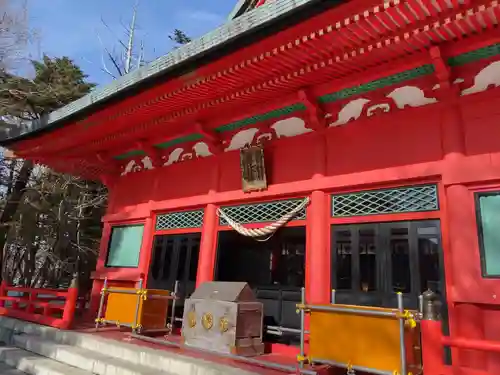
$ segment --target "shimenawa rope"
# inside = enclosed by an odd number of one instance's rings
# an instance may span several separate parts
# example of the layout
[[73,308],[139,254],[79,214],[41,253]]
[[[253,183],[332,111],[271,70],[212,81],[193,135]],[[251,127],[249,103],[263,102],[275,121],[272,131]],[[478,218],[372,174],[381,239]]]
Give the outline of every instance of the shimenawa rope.
[[[308,205],[310,201],[309,197],[306,197],[301,203],[294,208],[288,213],[284,215],[279,219],[275,222],[271,224],[261,228],[254,228],[252,229],[243,227],[242,225],[238,223],[230,217],[220,208],[217,211],[218,216],[223,218],[234,230],[241,234],[245,236],[254,238],[258,241],[267,241],[278,229],[284,225],[294,217]],[[259,238],[264,236],[268,236],[263,239]]]

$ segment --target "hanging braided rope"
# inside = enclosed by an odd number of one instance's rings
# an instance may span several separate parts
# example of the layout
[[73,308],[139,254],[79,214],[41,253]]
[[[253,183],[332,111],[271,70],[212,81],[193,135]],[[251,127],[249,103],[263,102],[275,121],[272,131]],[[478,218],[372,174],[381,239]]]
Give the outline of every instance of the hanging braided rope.
[[[217,211],[218,216],[223,218],[233,229],[244,236],[251,237],[259,241],[267,241],[277,230],[283,226],[292,219],[308,205],[310,201],[309,197],[306,197],[303,201],[289,212],[273,223],[261,228],[254,228],[252,229],[243,227],[242,225],[238,223],[230,217],[220,208]],[[266,238],[262,239],[263,236],[267,236]]]

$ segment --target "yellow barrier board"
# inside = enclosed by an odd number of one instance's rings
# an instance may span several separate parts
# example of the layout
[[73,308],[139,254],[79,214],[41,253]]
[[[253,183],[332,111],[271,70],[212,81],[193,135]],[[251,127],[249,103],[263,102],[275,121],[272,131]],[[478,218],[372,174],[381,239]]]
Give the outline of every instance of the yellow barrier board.
[[[165,290],[143,289],[146,299],[140,298],[137,325],[141,326],[143,330],[154,329],[161,329],[165,328],[169,302],[168,298],[155,298],[155,296],[170,296],[170,292]],[[137,289],[131,288],[112,287],[107,299],[104,320],[113,321],[122,324],[126,324],[133,325],[136,313],[138,294],[131,294],[113,293],[113,291],[137,291]]]
[[[349,313],[310,311],[310,332],[309,355],[310,359],[325,360],[373,369],[400,373],[400,355],[399,320],[395,318],[360,315]],[[335,305],[335,307],[353,308],[372,311],[395,311],[390,309],[371,307],[340,305]],[[408,331],[404,334],[412,336],[412,332]],[[412,341],[408,336],[406,342]],[[412,350],[412,344],[408,349]]]

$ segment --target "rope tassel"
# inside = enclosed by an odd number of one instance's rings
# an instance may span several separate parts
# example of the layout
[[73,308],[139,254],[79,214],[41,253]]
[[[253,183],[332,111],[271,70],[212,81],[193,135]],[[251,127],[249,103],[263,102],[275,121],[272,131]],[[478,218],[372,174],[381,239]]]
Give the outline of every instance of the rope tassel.
[[[309,204],[311,198],[306,197],[301,203],[294,208],[288,213],[284,215],[279,219],[275,222],[264,227],[260,228],[249,229],[238,223],[230,217],[220,208],[217,211],[218,216],[223,218],[229,225],[232,228],[239,233],[244,236],[251,237],[259,241],[266,241],[270,239],[274,234],[277,230],[283,226],[291,220]],[[268,236],[265,238],[260,238],[260,237]]]

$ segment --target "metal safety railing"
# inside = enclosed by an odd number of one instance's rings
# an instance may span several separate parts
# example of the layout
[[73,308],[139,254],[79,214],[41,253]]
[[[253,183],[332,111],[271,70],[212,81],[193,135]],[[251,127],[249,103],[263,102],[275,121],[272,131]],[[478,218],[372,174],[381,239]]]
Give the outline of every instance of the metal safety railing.
[[[167,294],[159,293],[159,291],[144,289],[144,282],[142,278],[138,281],[138,288],[132,289],[109,287],[107,278],[106,278],[102,287],[97,317],[95,320],[95,328],[98,329],[101,325],[111,324],[120,327],[126,327],[131,328],[134,333],[138,333],[142,331],[143,327],[142,320],[140,316],[141,306],[142,303],[149,299],[157,299],[172,300],[171,309],[169,322],[164,328],[170,332],[172,331],[177,320],[175,316],[176,308],[176,302],[178,299],[178,281],[175,280],[174,291]],[[105,308],[107,297],[113,294],[124,295],[136,295],[135,304],[135,311],[131,322],[121,321],[114,319],[106,319]],[[168,316],[168,310],[166,315]]]
[[[266,325],[265,327],[266,333],[277,336],[281,336],[285,333],[300,335],[302,332],[302,330],[297,328],[292,328],[281,326]],[[331,294],[331,303],[335,305],[336,295],[336,291],[332,289]],[[301,304],[305,304],[305,289],[301,287]],[[309,331],[305,330],[304,331],[305,334],[309,334]],[[305,324],[301,321],[301,325]]]
[[[213,355],[236,360],[244,363],[256,365],[289,373],[296,373],[306,375],[317,375],[322,365],[345,368],[348,375],[353,375],[357,371],[380,375],[410,375],[407,369],[406,354],[407,349],[404,337],[405,324],[409,322],[413,325],[415,324],[414,313],[404,309],[402,295],[398,293],[398,309],[380,309],[376,311],[367,310],[356,306],[335,305],[336,297],[334,289],[331,295],[331,305],[323,306],[306,304],[305,288],[301,288],[301,301],[296,312],[300,315],[300,329],[277,326],[266,326],[265,330],[274,334],[287,333],[298,334],[300,338],[300,352],[296,366],[277,363],[262,359],[245,357],[234,354],[209,352]],[[325,358],[313,357],[306,357],[306,335],[311,335],[311,329],[306,330],[306,314],[314,311],[329,312],[364,316],[380,317],[399,320],[399,348],[400,364],[395,367],[400,367],[402,371],[385,371],[377,369],[358,366],[353,366],[349,363],[336,362]],[[170,347],[184,347],[181,342],[160,339],[133,333],[132,337],[149,342]],[[173,314],[170,322],[182,321]],[[207,351],[209,349],[189,348],[196,351]],[[327,334],[334,335],[334,331]]]
[[[354,375],[357,371],[377,375],[409,375],[407,359],[407,344],[405,340],[405,327],[407,323],[414,327],[417,314],[404,308],[403,297],[402,293],[397,294],[397,309],[386,309],[370,307],[343,305],[336,305],[336,295],[333,289],[331,295],[331,305],[322,305],[306,304],[305,288],[301,288],[301,299],[297,307],[297,312],[300,317],[300,329],[277,326],[265,326],[266,332],[275,335],[281,335],[285,333],[297,334],[300,338],[300,345],[297,366],[298,373],[307,374],[315,374],[314,365],[321,365],[332,366],[346,369],[348,375]],[[399,344],[399,353],[394,355],[391,370],[363,366],[358,363],[344,362],[334,355],[320,355],[312,350],[311,340],[321,340],[316,337],[318,329],[313,333],[313,319],[322,314],[311,316],[310,327],[306,331],[306,315],[315,312],[323,313],[323,318],[331,319],[329,312],[337,315],[334,319],[340,319],[338,315],[362,316],[397,320],[397,324],[389,322],[394,332],[398,332]],[[149,299],[164,299],[171,300],[171,303],[167,303],[162,325],[171,333],[176,322],[182,322],[181,318],[176,317],[176,305],[178,298],[178,284],[176,280],[173,292],[144,289],[144,281],[140,278],[137,288],[116,288],[110,287],[106,278],[101,292],[101,296],[96,321],[96,329],[105,324],[112,324],[131,328],[135,337],[148,340],[154,340],[139,334],[143,329],[141,307]],[[129,322],[108,319],[105,311],[107,299],[110,295],[128,295],[136,299],[128,298],[125,305],[123,301],[118,301],[117,306],[127,306]],[[258,363],[264,367],[276,368],[275,364],[263,360],[246,358],[234,355],[232,358],[247,362]],[[325,332],[327,343],[331,340],[332,331]],[[306,334],[309,338],[308,356],[306,352]],[[395,353],[398,343],[394,341],[391,353]],[[290,366],[283,366],[283,370],[288,370]],[[168,341],[167,345],[175,345]],[[305,367],[306,364],[314,367]],[[421,312],[423,306],[421,301]],[[132,307],[134,311],[132,316]]]
[[[305,303],[305,291],[302,287],[302,303],[297,306],[300,316],[301,325],[300,336],[300,352],[297,357],[300,369],[307,363],[312,365],[316,364],[333,366],[347,369],[347,375],[354,375],[357,371],[365,373],[380,375],[411,375],[408,371],[407,356],[407,346],[405,338],[405,325],[409,324],[413,329],[416,325],[417,314],[409,310],[405,310],[402,293],[397,293],[397,302],[398,308],[391,310],[372,310],[355,306],[349,306],[341,305],[335,306],[336,298],[335,290],[332,290],[331,297],[331,305],[314,305]],[[305,319],[306,313],[315,312],[329,312],[334,313],[397,319],[399,332],[399,347],[400,371],[394,370],[389,371],[354,365],[350,363],[343,363],[324,358],[308,358],[305,352],[305,335],[311,333],[305,330]]]

